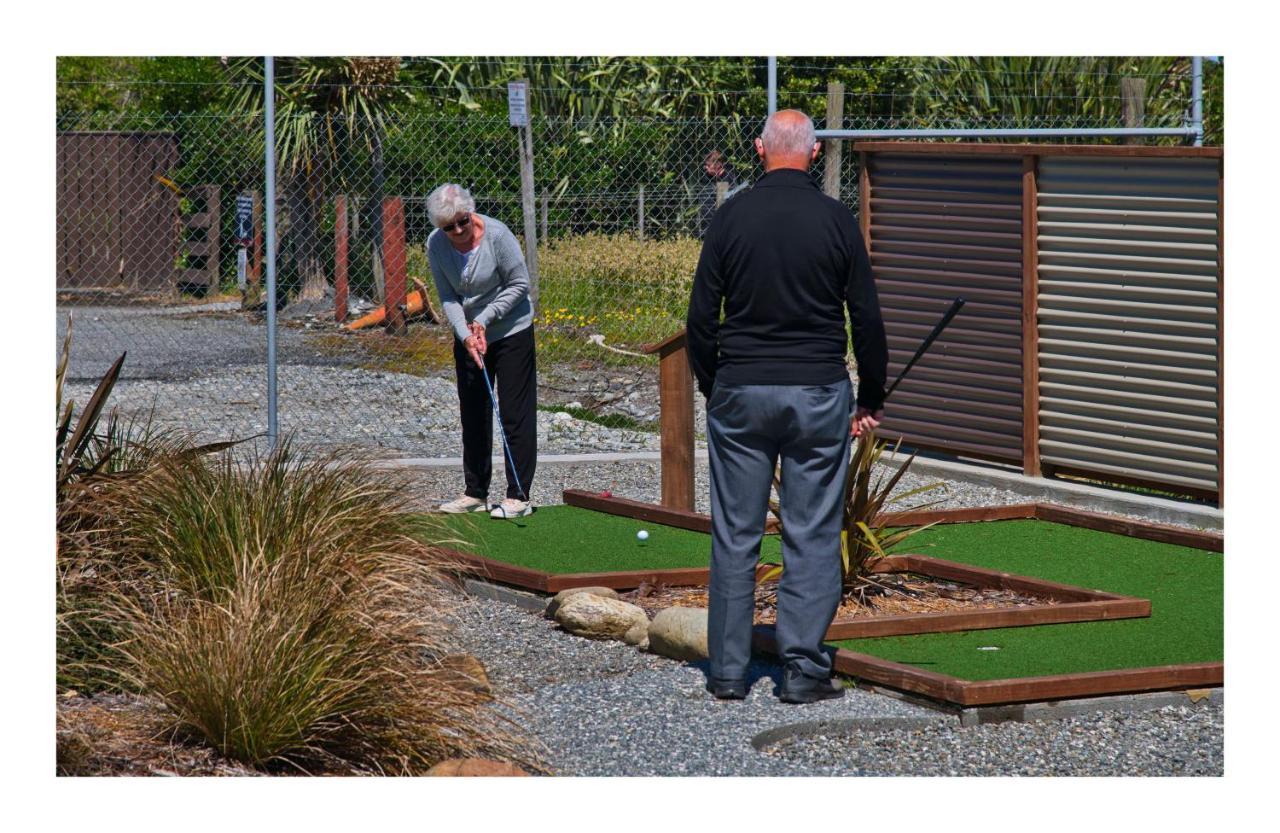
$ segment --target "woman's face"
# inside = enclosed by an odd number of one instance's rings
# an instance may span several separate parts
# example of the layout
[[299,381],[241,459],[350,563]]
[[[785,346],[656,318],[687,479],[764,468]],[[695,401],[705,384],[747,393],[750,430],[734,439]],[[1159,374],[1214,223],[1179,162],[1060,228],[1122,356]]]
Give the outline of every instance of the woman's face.
[[472,212],[461,212],[439,227],[447,236],[451,244],[460,249],[466,249],[475,239],[476,226]]

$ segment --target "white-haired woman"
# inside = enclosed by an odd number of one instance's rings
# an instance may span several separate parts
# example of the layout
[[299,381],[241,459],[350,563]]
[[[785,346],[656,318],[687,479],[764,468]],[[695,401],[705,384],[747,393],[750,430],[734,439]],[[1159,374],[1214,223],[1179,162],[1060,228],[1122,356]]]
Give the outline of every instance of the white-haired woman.
[[[454,513],[489,511],[493,518],[511,518],[529,515],[533,510],[529,497],[536,466],[536,370],[532,304],[529,296],[530,278],[519,243],[509,228],[498,220],[476,212],[473,196],[458,184],[445,183],[427,197],[428,216],[434,228],[427,241],[429,263],[448,323],[455,333],[454,352],[462,431],[465,489],[463,495],[440,506],[442,511]],[[492,407],[482,367],[497,391],[500,420],[511,453],[504,456],[507,485],[505,499],[490,508],[488,495],[492,471]]]

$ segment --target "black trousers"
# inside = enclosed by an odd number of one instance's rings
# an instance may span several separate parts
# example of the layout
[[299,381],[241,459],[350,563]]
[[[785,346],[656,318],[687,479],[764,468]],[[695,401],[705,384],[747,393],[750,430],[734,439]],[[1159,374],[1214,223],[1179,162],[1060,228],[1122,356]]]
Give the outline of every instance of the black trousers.
[[[506,497],[528,500],[536,467],[537,440],[536,427],[536,363],[533,331],[530,327],[488,344],[484,358],[490,381],[495,387],[501,424],[517,469],[512,472],[511,461],[503,454],[507,482]],[[453,344],[462,429],[465,494],[483,500],[487,499],[492,473],[493,435],[493,409],[483,373],[470,357],[462,342],[455,338]]]

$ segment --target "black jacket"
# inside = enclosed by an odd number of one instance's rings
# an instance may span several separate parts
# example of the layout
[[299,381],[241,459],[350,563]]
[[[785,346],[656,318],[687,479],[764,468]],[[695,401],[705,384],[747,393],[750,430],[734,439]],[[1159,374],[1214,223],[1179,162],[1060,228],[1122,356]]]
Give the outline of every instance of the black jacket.
[[844,204],[823,194],[805,171],[779,168],[766,174],[749,189],[724,204],[712,219],[695,275],[686,324],[690,360],[700,391],[709,398],[714,383],[810,385],[830,384],[847,377],[845,311],[847,306],[859,379],[857,404],[873,410],[883,405],[888,353],[884,328],[867,252],[852,212]]

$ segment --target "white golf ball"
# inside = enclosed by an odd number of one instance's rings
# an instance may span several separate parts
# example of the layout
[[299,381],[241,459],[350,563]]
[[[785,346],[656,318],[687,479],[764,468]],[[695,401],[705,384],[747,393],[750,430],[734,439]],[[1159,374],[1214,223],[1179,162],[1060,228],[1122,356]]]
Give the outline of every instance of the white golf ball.
[[647,540],[650,534],[645,530],[641,530],[637,532],[636,536],[638,540],[643,541]]

